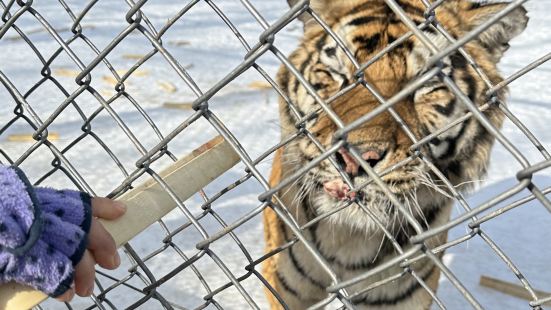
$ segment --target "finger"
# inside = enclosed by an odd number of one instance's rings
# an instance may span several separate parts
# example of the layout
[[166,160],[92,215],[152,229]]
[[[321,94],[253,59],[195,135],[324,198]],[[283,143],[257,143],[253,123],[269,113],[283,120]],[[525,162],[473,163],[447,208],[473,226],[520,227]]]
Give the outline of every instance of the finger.
[[94,285],[95,269],[94,271],[95,262],[90,251],[86,250],[80,262],[76,265],[75,272],[75,288],[76,294],[82,297],[91,295],[93,291]]
[[75,292],[74,288],[71,287],[64,293],[55,299],[61,302],[68,302],[72,300],[75,294]]
[[121,216],[125,213],[126,209],[125,205],[121,202],[111,200],[111,199],[96,197],[92,199],[92,212],[93,216],[106,219],[112,220],[117,218]]
[[93,219],[92,222],[89,234],[89,243],[87,248],[92,251],[93,256],[95,261],[102,267],[109,269],[113,269],[117,267],[120,263],[120,259],[118,255],[116,246],[115,242],[112,237],[103,226],[97,219]]

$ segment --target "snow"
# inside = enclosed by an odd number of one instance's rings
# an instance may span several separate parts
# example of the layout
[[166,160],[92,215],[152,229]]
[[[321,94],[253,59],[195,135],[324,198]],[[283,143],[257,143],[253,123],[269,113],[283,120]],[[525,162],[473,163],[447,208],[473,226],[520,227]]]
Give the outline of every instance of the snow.
[[[535,288],[545,291],[551,291],[549,263],[549,247],[548,236],[551,219],[547,210],[537,201],[533,201],[502,215],[498,218],[487,222],[480,227],[505,252]],[[519,284],[521,284],[504,262],[500,260],[487,244],[480,237],[476,237],[447,251],[444,258],[445,263],[482,305],[489,309],[519,309],[528,307],[526,301],[495,292],[478,285],[480,276],[483,275]],[[479,191],[468,200],[469,204],[473,206],[479,205],[506,189],[511,187],[517,183],[517,179],[505,179]],[[469,307],[464,299],[445,278],[441,277],[441,285],[438,292],[445,304],[451,309],[465,309]],[[455,239],[466,234],[466,228],[458,227],[450,232],[449,239]],[[547,187],[551,185],[551,177],[535,177],[535,182],[538,186]],[[498,205],[504,206],[528,195],[526,190]]]
[[[164,46],[187,70],[202,91],[208,90],[242,61],[247,51],[206,2],[200,1],[163,36]],[[208,102],[212,110],[235,135],[252,158],[256,158],[279,140],[277,97],[273,91],[253,89],[248,84],[263,79],[254,69],[250,69],[225,87]],[[482,225],[482,229],[502,248],[536,289],[551,292],[549,260],[551,248],[546,237],[551,234],[551,217],[539,202],[533,201]],[[190,103],[196,97],[159,53],[139,68],[141,73],[129,78],[125,89],[145,110],[163,135],[167,135],[191,115],[193,111],[168,109],[161,106],[166,102]],[[480,274],[519,283],[508,268],[481,238],[476,237],[447,251],[444,258],[446,264],[486,309],[526,309],[528,302],[479,286]],[[551,64],[547,63],[511,84],[509,108],[547,148],[551,143],[551,134],[549,130],[551,91],[547,86],[551,77]],[[525,33],[513,41],[500,67],[506,77],[551,50],[550,26],[546,13],[551,7],[550,1],[531,1],[526,4],[531,20]],[[67,157],[96,195],[108,195],[125,177],[109,156],[90,135],[66,152]],[[248,255],[254,260],[263,255],[262,216],[258,215],[234,231],[248,253],[244,253],[228,235],[215,242],[209,248],[236,277],[245,275]],[[40,61],[12,29],[0,41],[0,69],[23,94],[40,79]],[[100,51],[105,48],[114,36],[128,27],[124,17],[128,6],[123,0],[110,0],[97,3],[82,21],[83,31]],[[475,207],[515,184],[514,176],[521,167],[503,146],[497,145],[493,151],[490,170],[482,188],[468,198],[469,206]],[[92,130],[117,157],[129,173],[143,153],[128,138],[105,109],[92,122]],[[263,190],[257,181],[249,180],[214,203],[212,208],[228,225],[259,206],[257,195]],[[194,308],[202,304],[206,290],[189,267],[157,289],[167,300],[186,308]],[[118,98],[110,105],[146,150],[155,146],[159,140],[155,132],[127,98]],[[116,70],[127,71],[136,61],[131,55],[143,55],[151,50],[151,43],[136,29],[109,54],[108,59]],[[239,1],[221,0],[214,2],[236,26],[250,46],[254,45],[263,29]],[[208,122],[202,119],[187,128],[168,145],[176,157],[184,155],[216,134]],[[49,128],[62,137],[53,144],[61,151],[82,133],[82,120],[71,105],[57,117]],[[48,81],[26,99],[42,120],[46,119],[66,96]],[[26,12],[17,22],[26,31],[31,31],[30,38],[42,54],[49,57],[58,46],[34,17]],[[130,244],[141,258],[164,246],[165,227],[156,223],[138,236]],[[158,30],[182,7],[181,1],[169,0],[161,2],[149,1],[142,10]],[[158,280],[185,261],[176,250],[170,247],[145,262]],[[41,146],[21,164],[32,181],[36,181],[50,170],[53,157],[46,147]],[[16,160],[31,146],[32,142],[7,142],[8,135],[32,132],[32,128],[20,120],[0,135],[0,149]],[[502,131],[531,163],[542,161],[543,156],[512,122],[507,121]],[[77,89],[74,79],[78,67],[64,52],[51,65],[53,74],[70,94]],[[227,283],[228,279],[212,258],[205,254],[194,265],[212,290]],[[58,3],[37,0],[33,6],[57,29],[66,29],[72,21]],[[196,228],[188,227],[171,240],[188,257],[202,254],[194,245],[202,239]],[[92,73],[92,88],[107,99],[115,93],[108,68],[101,63]],[[438,295],[450,309],[466,309],[469,305],[446,278],[442,277]],[[277,0],[256,0],[251,2],[271,24],[286,11],[286,2]],[[285,53],[292,51],[301,32],[300,24],[291,23],[276,36],[276,45]],[[247,308],[246,301],[235,288],[231,287],[216,295],[216,300],[225,309]],[[117,287],[106,296],[118,308],[127,307],[141,296],[126,287]],[[240,164],[207,187],[206,195],[212,195],[243,176],[244,166]],[[252,275],[241,283],[260,308],[267,308],[261,282]],[[9,122],[14,105],[6,88],[0,87],[0,100],[10,104],[0,105],[0,125]],[[78,40],[69,45],[86,66],[95,56],[83,41]],[[90,92],[85,92],[76,101],[87,116],[100,106]],[[171,232],[188,221],[177,209],[162,220]],[[59,170],[42,183],[49,186],[73,187],[72,182]],[[266,54],[257,62],[273,77],[279,65],[274,56]],[[219,231],[223,226],[208,214],[199,221],[210,235]],[[535,183],[541,188],[551,185],[551,171],[547,169],[536,173]],[[201,214],[201,197],[197,195],[186,201],[186,206],[196,215]],[[115,277],[125,277],[132,264],[126,256],[120,269],[108,273]],[[271,161],[271,156],[258,165],[259,172],[268,177]],[[450,239],[465,235],[467,227],[463,224],[451,230]],[[71,305],[78,310],[89,306],[91,300],[77,298]],[[66,1],[76,13],[84,8],[82,1]],[[172,162],[165,156],[152,166],[157,170]],[[159,308],[159,302],[151,300],[139,307],[145,309]],[[60,304],[49,300],[43,306],[47,309],[58,309]],[[127,283],[143,288],[143,283],[134,277]],[[64,30],[59,33],[63,39],[71,38],[71,32]],[[102,286],[107,287],[113,282],[100,276]],[[461,213],[457,206],[454,217]],[[527,195],[524,191],[515,198]]]

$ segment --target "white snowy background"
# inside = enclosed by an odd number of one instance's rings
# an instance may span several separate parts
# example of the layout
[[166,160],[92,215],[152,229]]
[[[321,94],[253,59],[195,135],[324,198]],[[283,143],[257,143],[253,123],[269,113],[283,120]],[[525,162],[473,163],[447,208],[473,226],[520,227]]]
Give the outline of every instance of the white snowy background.
[[[247,53],[244,47],[205,1],[200,1],[163,36],[163,45],[190,74],[202,91],[206,91],[238,65]],[[535,288],[551,293],[551,216],[539,202],[533,201],[484,224],[482,228],[509,256]],[[263,81],[255,69],[250,69],[221,90],[208,104],[240,141],[251,157],[256,158],[279,140],[277,97],[273,91],[251,87],[252,82]],[[192,114],[191,110],[165,108],[164,103],[191,103],[195,96],[160,54],[156,54],[125,83],[127,92],[142,106],[165,136]],[[529,309],[528,302],[480,286],[478,282],[481,275],[519,283],[511,271],[480,238],[475,238],[448,250],[443,260],[486,309]],[[509,105],[513,113],[532,131],[545,147],[551,146],[551,88],[551,64],[545,64],[511,84]],[[506,77],[551,50],[551,24],[548,17],[551,1],[537,0],[526,3],[530,18],[528,29],[514,41],[499,67]],[[107,195],[124,179],[123,174],[94,139],[87,137],[65,154],[97,195]],[[0,69],[23,95],[40,79],[41,63],[23,39],[11,28],[0,41]],[[128,27],[124,16],[129,7],[124,1],[106,0],[96,4],[81,22],[84,34],[102,51],[118,32]],[[467,201],[474,207],[516,184],[515,174],[521,167],[503,146],[497,145],[493,151],[490,171],[480,187]],[[92,122],[92,129],[122,162],[129,172],[142,155],[104,109]],[[206,290],[189,267],[157,289],[168,300],[181,308],[194,308],[202,304]],[[231,223],[259,205],[257,198],[262,189],[255,180],[250,180],[222,197],[212,207],[227,223]],[[107,56],[115,70],[126,71],[153,47],[140,32],[134,31]],[[213,1],[228,17],[252,47],[263,30],[239,0],[234,0]],[[110,105],[147,150],[159,140],[128,99],[119,98]],[[206,121],[201,119],[185,130],[169,144],[169,149],[178,156],[184,155],[217,134]],[[62,150],[81,134],[82,120],[71,105],[48,128],[60,138],[51,142]],[[59,46],[32,14],[24,13],[15,24],[23,29],[44,57],[48,59]],[[46,119],[66,97],[51,82],[47,82],[26,99],[42,120]],[[209,247],[237,277],[245,274],[246,257],[230,237],[226,236]],[[66,40],[72,36],[68,28],[72,23],[70,17],[56,1],[35,1],[33,6]],[[253,260],[263,255],[262,218],[257,216],[237,229],[236,233]],[[0,148],[13,160],[18,159],[34,143],[9,141],[11,135],[32,133],[32,128],[20,120],[0,134]],[[160,29],[185,4],[174,0],[155,1],[151,0],[142,9],[156,28]],[[66,53],[61,53],[50,66],[53,76],[71,93],[79,87],[74,82],[78,68]],[[47,147],[41,146],[20,165],[34,182],[50,170],[53,157]],[[142,258],[161,247],[165,232],[157,223],[135,238],[131,244]],[[543,160],[543,156],[511,122],[507,121],[502,131],[533,164]],[[175,251],[169,248],[145,263],[158,278],[184,262]],[[212,290],[229,281],[210,257],[204,256],[195,265]],[[115,94],[113,79],[105,65],[101,64],[92,72],[92,87],[107,99]],[[271,24],[288,9],[285,0],[250,0],[262,16]],[[469,305],[449,281],[443,277],[438,294],[449,309],[467,309]],[[277,34],[275,43],[285,54],[293,50],[301,33],[301,24],[294,22]],[[194,246],[201,238],[197,231],[190,226],[172,240],[188,257],[198,252]],[[224,309],[243,309],[249,306],[235,288],[231,287],[216,295],[216,299]],[[210,196],[244,175],[244,166],[239,164],[205,189]],[[108,299],[118,308],[128,307],[139,295],[120,286],[108,294]],[[241,283],[260,307],[267,308],[260,280],[253,275]],[[13,117],[14,102],[7,90],[0,86],[0,127]],[[87,91],[75,100],[88,116],[99,107],[98,101]],[[95,56],[81,39],[69,45],[86,65]],[[273,78],[279,65],[275,57],[267,53],[257,61]],[[187,222],[182,213],[176,210],[163,219],[169,230],[173,230]],[[75,187],[62,173],[56,172],[42,183],[49,186]],[[221,226],[209,215],[199,221],[210,234],[220,231]],[[551,185],[551,173],[548,169],[537,173],[535,183],[542,188]],[[195,214],[200,214],[201,198],[197,195],[186,201],[186,206]],[[123,259],[123,267],[109,274],[123,278],[131,266],[128,259]],[[450,232],[450,240],[466,233],[467,227],[461,224]],[[77,310],[91,305],[90,300],[77,298],[71,305]],[[84,1],[66,1],[76,14],[85,7]],[[269,173],[271,157],[257,166],[266,177]],[[50,300],[42,306],[47,309],[60,309],[60,304]],[[170,164],[166,156],[152,166],[157,169]],[[149,301],[140,308],[155,309],[160,307],[156,301]],[[142,282],[134,278],[129,283],[142,288]],[[113,283],[101,276],[104,287]],[[527,195],[524,191],[508,202]],[[461,212],[457,206],[455,216]]]

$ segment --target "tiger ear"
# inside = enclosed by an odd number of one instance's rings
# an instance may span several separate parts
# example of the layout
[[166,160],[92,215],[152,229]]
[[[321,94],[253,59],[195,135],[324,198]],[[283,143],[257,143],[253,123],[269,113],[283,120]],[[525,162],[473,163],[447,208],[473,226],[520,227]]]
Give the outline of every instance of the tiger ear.
[[[308,13],[304,13],[300,15],[298,19],[304,23],[305,24],[312,18]],[[292,7],[300,1],[298,0],[287,0],[288,4],[290,8]]]
[[[479,35],[477,39],[481,45],[490,51],[496,62],[500,60],[503,54],[509,46],[508,42],[513,38],[520,34],[526,27],[529,19],[526,10],[523,6],[519,6],[508,14],[499,20]],[[477,2],[463,1],[464,9],[469,31],[480,25],[507,7],[508,3],[484,2]]]
[[[311,9],[325,20],[328,21],[333,18],[337,18],[347,13],[348,12],[360,3],[365,2],[365,0],[311,0],[309,5]],[[305,25],[305,27],[313,20],[312,16],[307,13],[303,13],[299,18]],[[291,8],[301,0],[286,0]]]
[[338,17],[343,15],[347,13],[362,3],[366,2],[366,0],[310,0],[310,7],[317,13],[323,16],[334,16]]

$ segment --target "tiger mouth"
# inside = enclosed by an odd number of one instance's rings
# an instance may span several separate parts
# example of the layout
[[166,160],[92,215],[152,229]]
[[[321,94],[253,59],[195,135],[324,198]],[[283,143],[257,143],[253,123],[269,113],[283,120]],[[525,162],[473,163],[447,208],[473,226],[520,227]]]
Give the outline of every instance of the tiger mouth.
[[323,192],[333,198],[341,201],[350,200],[362,200],[366,197],[367,193],[365,188],[361,188],[351,189],[341,178],[337,178],[330,181],[324,182],[322,186]]
[[352,199],[356,198],[357,192],[351,191],[350,188],[342,179],[339,178],[329,181],[323,183],[323,188],[324,192],[330,196],[340,200]]
[[[351,200],[364,198],[366,194],[366,187],[360,185],[360,187],[355,189],[351,189],[348,184],[346,184],[342,178],[336,178],[331,180],[319,183],[321,184],[318,186],[322,188],[324,193],[338,200]],[[413,178],[409,178],[400,182],[392,181],[384,181],[389,188],[390,192],[398,196],[402,196],[408,192],[415,191],[418,186],[417,182],[415,182]],[[379,187],[375,185],[375,189],[380,191]],[[360,183],[364,184],[366,183],[362,182]]]

